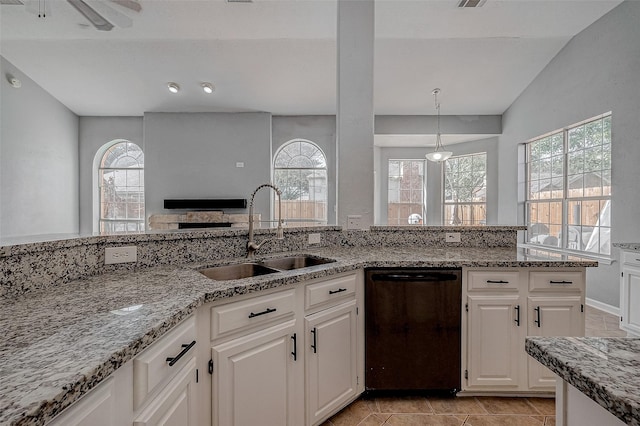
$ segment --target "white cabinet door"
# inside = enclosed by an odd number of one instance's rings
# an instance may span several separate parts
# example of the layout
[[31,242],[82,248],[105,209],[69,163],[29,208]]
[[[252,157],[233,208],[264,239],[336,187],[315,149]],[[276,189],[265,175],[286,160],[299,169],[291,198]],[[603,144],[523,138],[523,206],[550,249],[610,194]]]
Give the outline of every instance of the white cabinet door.
[[[580,296],[532,296],[528,298],[528,320],[527,335],[552,337],[557,336],[584,336],[584,328],[583,306]],[[528,356],[528,382],[531,390],[554,390],[556,385],[554,373],[532,358]]]
[[192,358],[182,369],[145,408],[137,417],[133,424],[137,426],[198,426],[196,403],[196,359]]
[[306,398],[307,425],[314,425],[323,420],[346,402],[355,396],[357,391],[357,322],[356,301],[354,300],[305,317],[305,352]]
[[523,368],[523,356],[525,320],[526,313],[520,303],[521,299],[518,295],[500,296],[468,295],[468,314],[467,318],[468,336],[467,350],[468,354],[467,389],[479,388],[506,389],[516,389],[520,383],[520,372]]
[[116,425],[115,416],[115,385],[113,376],[100,384],[81,399],[53,420],[50,424],[52,426],[111,426]]
[[[212,348],[213,365],[213,426],[251,426],[255,425],[270,426],[298,426],[295,417],[296,404],[302,404],[302,396],[295,392],[295,378],[296,372],[295,363],[302,362],[298,354],[298,361],[294,361],[294,351],[295,319],[282,324],[217,345]],[[301,349],[298,344],[297,352]]]
[[636,267],[624,265],[622,270],[621,303],[621,328],[636,335],[640,335],[640,267]]

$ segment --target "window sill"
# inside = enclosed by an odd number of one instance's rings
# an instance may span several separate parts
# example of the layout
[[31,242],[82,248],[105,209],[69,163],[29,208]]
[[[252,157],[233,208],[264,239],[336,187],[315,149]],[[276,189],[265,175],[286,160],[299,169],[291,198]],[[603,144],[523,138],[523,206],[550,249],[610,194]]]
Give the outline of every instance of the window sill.
[[556,248],[536,244],[518,243],[518,248],[535,250],[551,254],[560,255],[563,259],[576,258],[595,260],[605,265],[612,265],[616,260],[609,256],[601,255],[578,251]]

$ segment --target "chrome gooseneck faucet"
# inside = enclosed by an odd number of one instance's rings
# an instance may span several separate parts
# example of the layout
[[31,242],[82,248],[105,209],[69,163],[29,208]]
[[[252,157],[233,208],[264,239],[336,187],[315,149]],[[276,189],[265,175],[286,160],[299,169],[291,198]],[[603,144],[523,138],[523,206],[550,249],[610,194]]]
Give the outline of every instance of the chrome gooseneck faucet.
[[282,225],[281,210],[281,190],[272,184],[262,184],[255,189],[251,196],[249,210],[249,222],[248,241],[246,246],[247,250],[247,258],[253,258],[257,250],[265,243],[272,240],[273,238],[267,239],[258,244],[254,241],[254,233],[253,214],[254,198],[257,192],[263,188],[267,187],[272,189],[276,192],[278,199],[278,223],[276,235],[276,239],[282,240],[284,237]]

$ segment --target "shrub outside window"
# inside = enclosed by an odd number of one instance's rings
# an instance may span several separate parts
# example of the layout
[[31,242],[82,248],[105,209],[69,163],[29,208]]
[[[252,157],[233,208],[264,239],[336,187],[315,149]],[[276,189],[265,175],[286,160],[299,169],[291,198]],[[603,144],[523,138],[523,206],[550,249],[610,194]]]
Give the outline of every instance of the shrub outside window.
[[443,169],[444,200],[443,204],[444,214],[444,225],[465,226],[482,225],[486,224],[486,153],[475,154],[453,157],[445,161]]

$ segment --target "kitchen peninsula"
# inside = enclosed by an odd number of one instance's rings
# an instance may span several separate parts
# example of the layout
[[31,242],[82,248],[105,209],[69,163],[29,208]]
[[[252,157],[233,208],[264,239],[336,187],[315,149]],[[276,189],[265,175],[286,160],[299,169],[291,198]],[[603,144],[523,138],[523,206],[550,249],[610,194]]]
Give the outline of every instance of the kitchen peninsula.
[[[337,277],[371,267],[469,268],[582,271],[586,267],[597,266],[597,262],[584,260],[542,260],[527,256],[516,249],[516,233],[523,227],[374,227],[366,231],[343,231],[339,227],[293,228],[285,230],[285,240],[274,242],[256,257],[270,257],[303,253],[336,260],[327,264],[230,281],[213,281],[196,271],[201,268],[242,262],[247,230],[204,231],[101,237],[4,247],[1,272],[0,325],[4,331],[0,341],[0,424],[25,425],[46,423],[89,391],[128,365],[154,343],[183,325],[204,305],[224,302],[228,299],[248,300],[250,294],[267,294],[281,288],[293,291],[309,282]],[[135,244],[138,248],[138,262],[132,264],[104,265],[104,248]],[[445,244],[445,232],[461,232],[461,243]],[[309,245],[309,234],[321,233],[321,244]],[[208,383],[203,378],[206,365],[200,369],[200,383]],[[262,238],[271,231],[260,229],[257,233]],[[356,304],[362,295],[356,292]],[[197,362],[208,362],[200,357]]]

